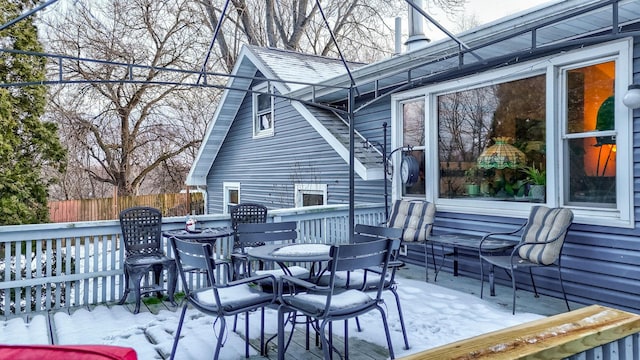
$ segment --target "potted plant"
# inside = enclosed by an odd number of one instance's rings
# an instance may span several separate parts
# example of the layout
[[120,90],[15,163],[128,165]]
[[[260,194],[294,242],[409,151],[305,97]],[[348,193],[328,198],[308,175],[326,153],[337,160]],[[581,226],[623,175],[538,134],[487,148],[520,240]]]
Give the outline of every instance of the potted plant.
[[480,187],[478,181],[479,171],[477,167],[473,166],[465,171],[465,183],[468,196],[478,196],[480,192]]
[[535,167],[535,165],[525,167],[521,170],[527,175],[527,180],[530,185],[529,190],[529,197],[535,200],[544,201],[546,190],[546,171],[540,169]]

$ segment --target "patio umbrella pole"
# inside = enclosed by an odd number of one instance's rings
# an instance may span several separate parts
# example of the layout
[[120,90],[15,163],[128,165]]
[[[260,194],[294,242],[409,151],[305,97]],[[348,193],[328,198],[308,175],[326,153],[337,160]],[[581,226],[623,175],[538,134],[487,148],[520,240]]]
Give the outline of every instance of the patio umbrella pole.
[[354,143],[355,139],[355,133],[354,126],[355,128],[354,113],[354,87],[352,84],[349,89],[348,108],[349,130],[349,215],[348,213],[349,221],[349,243],[353,243],[354,228],[355,220],[355,194],[354,190],[355,182],[354,171],[355,149]]

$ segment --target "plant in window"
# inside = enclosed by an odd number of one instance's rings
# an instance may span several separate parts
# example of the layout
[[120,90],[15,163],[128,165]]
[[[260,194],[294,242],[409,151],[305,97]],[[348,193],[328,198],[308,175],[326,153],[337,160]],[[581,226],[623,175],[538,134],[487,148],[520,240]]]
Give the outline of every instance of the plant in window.
[[527,175],[527,180],[530,184],[529,189],[529,197],[534,200],[540,201],[544,201],[546,189],[546,171],[535,167],[535,163],[534,165],[525,167],[521,170]]
[[546,185],[546,171],[536,168],[534,163],[534,165],[525,167],[521,170],[527,175],[527,180],[530,184],[535,185]]
[[465,182],[467,190],[467,194],[470,196],[476,196],[480,194],[479,177],[480,173],[478,168],[475,165],[465,171]]

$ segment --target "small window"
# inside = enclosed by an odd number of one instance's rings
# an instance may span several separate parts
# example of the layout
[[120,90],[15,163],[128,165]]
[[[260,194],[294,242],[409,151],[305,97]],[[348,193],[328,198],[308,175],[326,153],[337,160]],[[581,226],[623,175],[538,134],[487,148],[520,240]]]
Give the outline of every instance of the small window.
[[240,183],[234,182],[224,182],[223,187],[224,200],[223,209],[223,213],[226,214],[230,213],[230,208],[240,203]]
[[253,98],[254,119],[253,134],[254,137],[259,137],[273,135],[274,127],[273,97],[270,95],[269,86],[261,86],[254,89]]
[[327,197],[327,184],[295,184],[295,201],[296,207],[300,207],[322,205],[326,205]]

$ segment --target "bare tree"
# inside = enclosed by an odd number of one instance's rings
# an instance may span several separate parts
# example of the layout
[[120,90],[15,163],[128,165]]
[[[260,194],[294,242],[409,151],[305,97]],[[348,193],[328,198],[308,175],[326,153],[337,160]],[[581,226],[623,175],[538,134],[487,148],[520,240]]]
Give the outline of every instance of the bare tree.
[[[185,73],[160,71],[164,68],[193,69],[193,64],[205,50],[209,32],[204,33],[199,29],[202,20],[193,16],[201,11],[193,1],[115,0],[96,2],[85,0],[75,2],[68,12],[49,17],[47,44],[50,52],[83,58],[106,60],[110,62],[67,61],[63,63],[64,73],[72,79],[87,82],[77,85],[66,85],[51,94],[49,115],[62,125],[64,142],[75,149],[72,161],[87,174],[90,180],[88,186],[95,187],[95,182],[116,185],[121,195],[128,195],[137,193],[151,173],[162,167],[166,171],[176,170],[179,174],[177,182],[182,185],[184,176],[199,146],[212,112],[212,104],[219,91],[168,84],[180,84],[190,75]],[[116,63],[149,66],[145,67],[122,66]],[[158,181],[146,181],[156,187]]]
[[[322,1],[308,0],[231,0],[232,9],[227,9],[227,15],[216,41],[218,56],[228,71],[232,69],[242,43],[280,48],[327,56],[337,57],[337,50],[322,16],[324,14],[331,30],[334,34],[342,52],[348,60],[370,62],[392,55],[393,51],[391,19],[395,16],[406,14],[408,5],[402,0],[326,0]],[[208,19],[208,24],[213,30],[221,17],[223,0],[200,0]],[[428,0],[429,5],[443,9],[447,13],[452,13],[461,8],[466,0]]]

